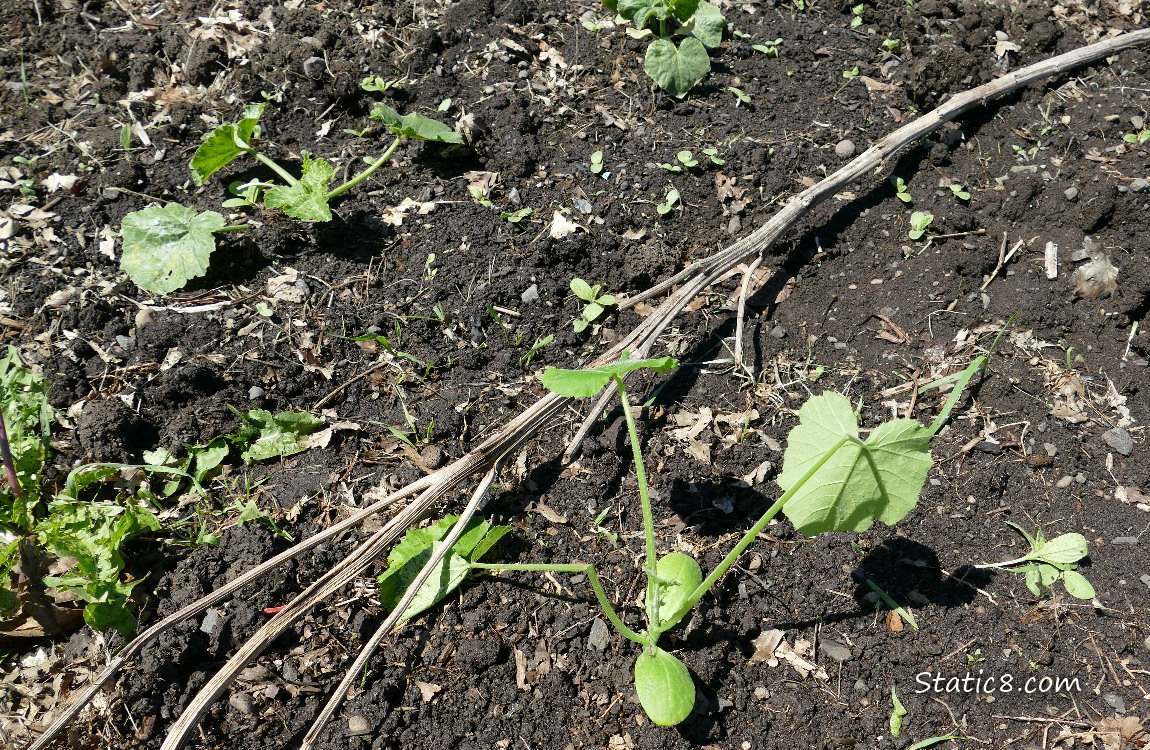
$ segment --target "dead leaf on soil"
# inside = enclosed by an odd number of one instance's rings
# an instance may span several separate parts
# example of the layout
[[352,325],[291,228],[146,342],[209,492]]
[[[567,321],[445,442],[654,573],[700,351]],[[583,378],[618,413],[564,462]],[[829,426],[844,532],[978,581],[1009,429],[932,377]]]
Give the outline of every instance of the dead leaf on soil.
[[1113,717],[1100,718],[1094,726],[1094,738],[1101,739],[1106,750],[1138,750],[1150,746],[1150,735],[1142,726],[1142,719],[1135,716]]
[[430,702],[434,697],[438,693],[442,690],[442,685],[416,680],[414,683],[419,690],[424,703]]
[[581,228],[586,232],[586,228],[569,220],[559,211],[554,211],[549,236],[554,239],[563,239]]
[[386,208],[381,212],[380,219],[384,222],[396,226],[401,226],[405,217],[410,210],[415,209],[417,215],[425,215],[430,213],[435,209],[436,205],[435,201],[421,202],[408,198],[404,198],[397,206]]
[[749,662],[764,662],[773,667],[780,663],[780,659],[787,662],[803,677],[813,676],[817,679],[828,681],[829,677],[824,669],[804,658],[812,652],[812,643],[802,638],[797,639],[794,646],[787,643],[783,631],[775,629],[767,629],[751,642],[755,649],[754,654],[750,657]]

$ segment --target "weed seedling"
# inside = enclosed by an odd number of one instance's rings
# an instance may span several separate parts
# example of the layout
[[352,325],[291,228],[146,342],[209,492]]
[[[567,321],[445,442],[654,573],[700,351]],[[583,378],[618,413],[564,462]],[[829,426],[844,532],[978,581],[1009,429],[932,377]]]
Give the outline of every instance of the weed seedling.
[[960,184],[956,183],[950,183],[949,188],[956,199],[963,201],[969,201],[971,197],[971,193]]
[[928,228],[933,223],[934,217],[930,212],[914,211],[909,219],[910,227],[908,234],[911,240],[918,240],[924,235]]
[[1061,580],[1067,592],[1073,597],[1084,600],[1092,600],[1096,594],[1094,588],[1078,570],[1078,562],[1089,555],[1085,537],[1078,533],[1068,533],[1047,541],[1041,529],[1036,529],[1033,536],[1017,524],[1007,521],[1008,525],[1022,535],[1030,546],[1030,551],[1022,557],[998,563],[977,565],[977,569],[1002,569],[1024,574],[1026,586],[1038,598],[1056,582]]
[[[627,29],[635,37],[654,37],[647,49],[644,66],[646,72],[660,87],[676,98],[682,98],[707,75],[710,69],[710,59],[708,50],[717,48],[721,43],[726,21],[719,8],[705,0],[602,0],[606,8],[634,24],[634,31]],[[674,37],[683,37],[681,43],[675,44]]]
[[1144,129],[1140,132],[1136,133],[1128,133],[1123,136],[1123,141],[1129,144],[1140,145],[1150,142],[1150,129]]
[[860,73],[860,67],[856,65],[856,66],[849,70],[845,70],[841,73],[844,79],[851,80],[857,77]]
[[858,28],[864,24],[863,14],[865,10],[865,4],[859,4],[852,7],[851,10],[852,16],[850,24],[851,28]]
[[527,352],[519,358],[519,365],[523,370],[527,370],[536,356],[545,348],[554,342],[554,336],[549,334],[541,338],[537,338]]
[[895,176],[892,176],[890,179],[896,190],[896,197],[901,201],[907,204],[911,204],[913,199],[903,178]]
[[901,40],[896,38],[886,38],[882,43],[882,48],[892,54],[896,53],[899,49],[901,45]]
[[680,195],[678,189],[672,188],[668,190],[663,202],[656,206],[656,210],[660,216],[664,216],[671,212],[680,201]]
[[601,285],[592,286],[580,278],[574,278],[569,285],[573,293],[585,303],[580,316],[573,321],[573,328],[575,332],[582,332],[592,323],[600,319],[608,308],[616,305],[616,298],[609,294],[600,294]]
[[779,56],[779,48],[783,42],[783,38],[777,38],[765,43],[752,45],[752,49],[768,56],[778,58]]
[[533,211],[529,206],[512,212],[505,211],[500,213],[500,218],[515,226],[522,228],[522,222],[530,216]]
[[743,105],[750,105],[752,101],[751,97],[740,89],[735,87],[728,87],[728,90],[735,96],[737,101],[736,106]]
[[707,156],[713,164],[721,166],[726,164],[725,160],[719,157],[717,148],[710,147],[702,149],[703,154]]
[[604,166],[603,161],[604,155],[601,150],[595,150],[590,157],[590,168],[591,173],[596,174],[602,173]]

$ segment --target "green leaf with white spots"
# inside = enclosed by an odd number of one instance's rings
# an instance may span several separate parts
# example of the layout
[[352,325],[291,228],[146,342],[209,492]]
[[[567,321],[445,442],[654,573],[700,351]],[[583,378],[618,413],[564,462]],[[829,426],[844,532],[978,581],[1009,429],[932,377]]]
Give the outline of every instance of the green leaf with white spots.
[[177,203],[170,203],[163,206],[154,205],[126,215],[121,225],[122,251],[120,267],[139,288],[159,294],[168,294],[185,286],[190,280],[204,275],[208,269],[210,257],[215,248],[214,233],[225,227],[226,221],[222,215],[212,211],[200,212]]

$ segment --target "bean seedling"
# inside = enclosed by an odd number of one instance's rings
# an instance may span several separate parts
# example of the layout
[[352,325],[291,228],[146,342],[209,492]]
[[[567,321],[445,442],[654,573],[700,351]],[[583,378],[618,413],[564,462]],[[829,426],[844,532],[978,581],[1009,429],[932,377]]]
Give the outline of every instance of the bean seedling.
[[1003,569],[1024,574],[1026,586],[1034,596],[1039,597],[1056,582],[1061,580],[1067,592],[1073,597],[1084,600],[1092,600],[1096,594],[1094,588],[1078,570],[1078,562],[1089,555],[1085,537],[1078,533],[1067,533],[1047,541],[1041,529],[1036,529],[1033,536],[1017,524],[1007,521],[1008,525],[1022,535],[1030,546],[1030,551],[1024,556],[1003,562],[978,565],[977,569]]
[[[676,98],[682,98],[707,75],[710,69],[709,50],[720,46],[726,21],[719,8],[705,0],[603,0],[603,5],[609,10],[632,22],[637,32],[634,36],[654,36],[646,52],[644,67],[649,76],[663,89]],[[684,37],[678,45],[671,39],[677,36]]]
[[[332,220],[330,202],[363,182],[388,161],[400,144],[410,139],[453,144],[462,143],[461,135],[438,121],[413,113],[402,115],[382,103],[377,103],[369,116],[382,122],[395,138],[379,158],[367,160],[369,166],[339,186],[329,187],[336,169],[327,161],[302,151],[302,173],[299,179],[253,145],[260,135],[259,123],[265,104],[246,104],[241,120],[220,125],[207,134],[189,163],[195,183],[201,185],[243,153],[250,155],[276,173],[286,184],[247,183],[232,190],[240,202],[229,199],[224,206],[254,205],[260,198],[267,208],[277,208],[293,218],[315,222]],[[121,228],[123,244],[120,268],[142,289],[163,295],[184,287],[191,279],[205,275],[215,246],[215,234],[245,230],[246,224],[229,225],[222,215],[213,211],[200,212],[175,202],[163,206],[153,205],[125,216]]]

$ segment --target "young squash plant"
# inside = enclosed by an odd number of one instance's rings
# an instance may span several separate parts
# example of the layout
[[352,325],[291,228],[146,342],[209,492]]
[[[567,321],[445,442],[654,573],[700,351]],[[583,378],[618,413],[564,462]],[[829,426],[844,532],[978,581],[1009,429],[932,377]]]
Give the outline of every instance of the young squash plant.
[[[189,164],[195,183],[200,186],[242,154],[250,156],[276,173],[284,183],[234,183],[228,188],[239,197],[225,201],[225,207],[247,207],[262,202],[266,208],[281,210],[290,217],[309,222],[326,222],[332,220],[331,201],[361,184],[385,164],[404,141],[417,140],[450,144],[462,144],[462,135],[440,122],[412,112],[402,116],[389,106],[377,102],[369,116],[381,122],[395,138],[379,158],[365,158],[368,166],[342,184],[331,186],[336,170],[332,164],[303,150],[301,172],[298,178],[257,147],[265,104],[246,104],[241,120],[220,125],[206,135]],[[164,295],[182,288],[192,279],[205,275],[215,246],[215,234],[246,230],[247,224],[230,224],[216,211],[201,212],[173,201],[162,206],[156,204],[125,216],[121,225],[122,247],[120,267],[139,288]]]
[[698,562],[683,552],[658,553],[646,471],[633,412],[623,380],[628,373],[642,368],[665,374],[678,366],[673,358],[631,359],[625,351],[619,362],[582,370],[546,369],[541,382],[549,391],[572,398],[591,398],[611,384],[617,389],[631,444],[645,533],[645,564],[644,628],[636,631],[625,624],[606,595],[593,564],[544,564],[458,563],[469,570],[584,573],[601,607],[618,633],[642,647],[633,669],[636,693],[646,714],[656,725],[673,726],[687,719],[695,703],[695,685],[684,662],[659,646],[660,636],[678,625],[742,555],[780,510],[802,534],[809,536],[831,531],[866,531],[876,519],[893,526],[914,508],[933,462],[928,443],[942,427],[970,379],[984,367],[989,355],[976,358],[957,378],[949,378],[955,387],[936,420],[928,428],[914,419],[896,419],[877,426],[864,441],[860,434],[855,411],[846,396],[830,391],[809,399],[799,411],[799,424],[791,430],[778,483],[784,491],[714,570],[705,576]]
[[[719,8],[705,0],[602,0],[606,8],[634,24],[635,30],[627,32],[636,37],[654,37],[647,49],[644,66],[646,72],[659,86],[676,98],[682,98],[710,72],[709,51],[720,46],[726,21]],[[675,38],[682,38],[676,45]]]

